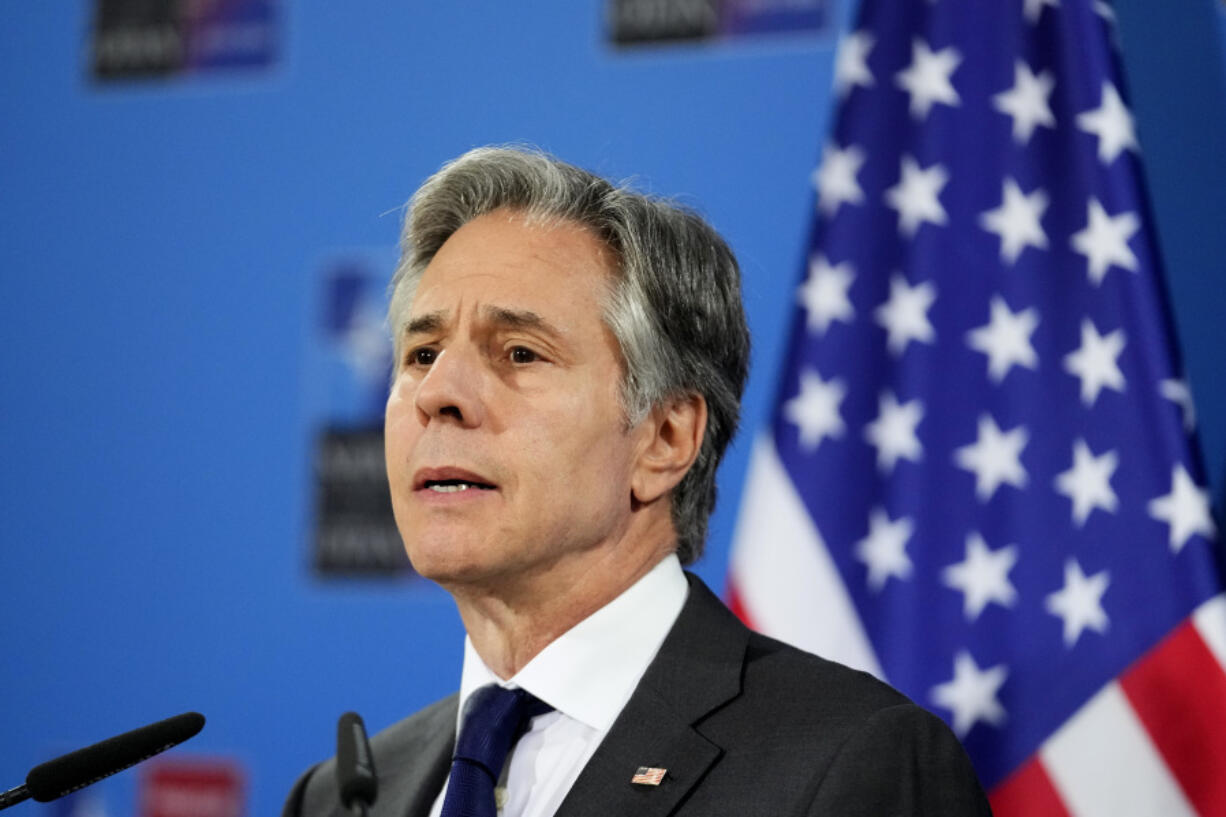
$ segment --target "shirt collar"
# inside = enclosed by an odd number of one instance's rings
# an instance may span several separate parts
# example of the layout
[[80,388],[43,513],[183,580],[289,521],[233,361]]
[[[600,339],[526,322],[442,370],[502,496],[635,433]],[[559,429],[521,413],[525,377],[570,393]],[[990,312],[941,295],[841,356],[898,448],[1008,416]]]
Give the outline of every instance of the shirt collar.
[[522,687],[564,714],[600,732],[607,731],[629,698],[680,613],[689,587],[676,554],[670,554],[623,593],[550,643],[513,677],[503,682],[483,662],[467,636],[465,640],[457,729],[461,728],[466,704],[474,690],[494,682],[506,687]]

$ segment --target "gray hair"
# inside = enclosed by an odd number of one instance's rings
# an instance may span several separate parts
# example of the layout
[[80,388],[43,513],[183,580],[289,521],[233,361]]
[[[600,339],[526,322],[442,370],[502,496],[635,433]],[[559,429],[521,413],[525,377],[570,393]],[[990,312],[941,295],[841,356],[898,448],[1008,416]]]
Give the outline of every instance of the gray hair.
[[619,266],[604,307],[604,320],[619,344],[624,366],[620,388],[622,409],[629,427],[638,423],[656,406],[687,395],[700,394],[708,405],[705,433],[698,457],[671,495],[671,517],[678,537],[677,552],[682,564],[690,564],[702,554],[709,516],[716,503],[716,468],[736,429],[740,400],[748,370],[749,337],[742,305],[738,264],[726,243],[699,215],[682,206],[632,191],[535,150],[491,147],[475,149],[448,163],[424,183],[410,201],[401,241],[402,254],[391,284],[389,319],[399,361],[403,333],[420,278],[444,242],[465,223],[502,207],[521,212],[530,219],[569,221],[589,229],[613,251]]

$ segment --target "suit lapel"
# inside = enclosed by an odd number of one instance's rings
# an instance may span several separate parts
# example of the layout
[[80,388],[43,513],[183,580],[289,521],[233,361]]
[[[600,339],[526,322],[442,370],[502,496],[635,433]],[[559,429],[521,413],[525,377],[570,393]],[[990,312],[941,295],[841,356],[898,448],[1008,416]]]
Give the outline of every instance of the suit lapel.
[[455,740],[455,730],[458,695],[453,695],[377,737],[373,747],[380,788],[370,817],[427,817],[449,771]]
[[449,772],[455,738],[454,729],[434,740],[424,749],[421,757],[414,765],[414,772],[406,803],[403,808],[395,810],[394,814],[406,817],[428,817],[434,801],[440,791]]
[[[560,806],[556,817],[592,817],[623,813],[659,817],[670,814],[723,753],[721,748],[706,738],[697,727],[702,718],[738,694],[749,633],[699,579],[689,574],[690,593],[679,617],[632,697]],[[668,769],[660,786],[631,784],[631,778],[640,766]]]

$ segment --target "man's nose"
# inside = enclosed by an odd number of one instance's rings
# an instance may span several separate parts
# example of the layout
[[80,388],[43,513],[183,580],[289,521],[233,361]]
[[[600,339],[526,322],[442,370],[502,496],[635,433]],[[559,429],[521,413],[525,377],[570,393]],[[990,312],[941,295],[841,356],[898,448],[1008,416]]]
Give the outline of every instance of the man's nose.
[[441,351],[420,382],[416,394],[416,405],[426,421],[448,421],[455,422],[464,427],[475,427],[483,421],[483,403],[481,397],[481,382],[482,372],[480,355],[474,350],[459,346],[452,346]]

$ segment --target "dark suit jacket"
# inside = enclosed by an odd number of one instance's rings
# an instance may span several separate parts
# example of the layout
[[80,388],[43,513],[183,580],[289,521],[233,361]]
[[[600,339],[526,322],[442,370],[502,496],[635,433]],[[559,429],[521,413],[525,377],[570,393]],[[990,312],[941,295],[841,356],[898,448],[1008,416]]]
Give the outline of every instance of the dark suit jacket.
[[[990,809],[962,747],[944,723],[873,677],[800,651],[747,630],[696,577],[690,575],[690,594],[678,619],[623,711],[580,775],[558,811],[559,817],[701,815],[760,816],[819,815],[879,817],[989,815]],[[453,695],[386,729],[371,740],[380,789],[370,817],[426,817],[447,776],[455,737],[457,696]],[[308,770],[292,790],[282,817],[341,817],[333,759]],[[640,765],[668,769],[663,783],[656,787],[631,784],[630,779]]]

